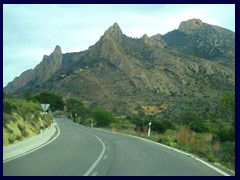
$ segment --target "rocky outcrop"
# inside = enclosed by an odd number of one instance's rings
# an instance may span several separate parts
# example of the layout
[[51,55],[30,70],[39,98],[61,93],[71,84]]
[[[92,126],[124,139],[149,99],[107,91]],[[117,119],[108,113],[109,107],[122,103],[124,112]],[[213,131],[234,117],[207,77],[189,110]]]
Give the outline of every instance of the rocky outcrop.
[[181,22],[178,29],[170,32],[161,37],[166,41],[168,47],[174,47],[178,51],[186,54],[190,54],[199,57],[211,60],[218,60],[224,57],[226,61],[230,61],[234,63],[233,61],[235,57],[235,33],[231,31],[218,26],[210,25],[201,21],[200,19],[193,19]]
[[106,39],[117,42],[117,43],[121,43],[122,41],[122,32],[118,24],[116,23],[115,23],[109,28],[107,29],[109,30],[106,30],[103,36],[103,39]]
[[24,87],[28,84],[31,83],[30,87],[31,86],[35,86],[33,85],[40,84],[45,82],[50,78],[51,78],[54,73],[62,66],[62,61],[63,57],[62,56],[62,52],[60,46],[56,45],[55,49],[49,56],[45,55],[43,57],[42,61],[33,69],[28,70],[23,73],[18,77],[17,77],[4,88],[5,91],[8,92],[14,92]]
[[149,46],[154,47],[160,48],[164,48],[166,45],[164,42],[158,41],[153,38],[148,37],[145,33],[142,38],[144,43]]
[[181,22],[179,26],[179,31],[189,34],[193,33],[193,31],[200,28],[203,24],[203,22],[199,19],[192,19],[190,20]]
[[5,92],[11,93],[14,92],[19,89],[25,86],[28,82],[32,80],[34,73],[35,72],[31,69],[29,70],[28,70],[24,72],[18,77],[15,78],[12,82],[8,83],[8,85],[4,88]]
[[48,56],[44,55],[43,59],[42,59],[41,63],[34,68],[35,79],[36,79],[38,83],[42,83],[46,81],[62,66],[62,62],[63,58],[62,53],[60,46],[57,45],[55,48],[55,50]]

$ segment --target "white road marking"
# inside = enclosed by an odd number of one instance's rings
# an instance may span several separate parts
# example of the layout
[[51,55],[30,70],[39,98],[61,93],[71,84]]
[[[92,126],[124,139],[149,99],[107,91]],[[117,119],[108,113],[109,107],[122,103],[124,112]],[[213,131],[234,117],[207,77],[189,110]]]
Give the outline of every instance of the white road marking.
[[105,159],[109,158],[108,157],[108,155],[106,155],[102,158]]
[[96,128],[94,128],[98,130],[107,132],[117,134],[128,136],[139,139],[141,139],[148,142],[156,144],[169,149],[172,150],[176,151],[176,152],[184,154],[191,157],[200,162],[204,164],[212,169],[225,176],[230,176],[230,175],[214,166],[194,156],[190,154],[185,152],[178,149],[173,148],[163,144],[155,142],[150,140],[135,136],[126,134],[119,133],[117,132],[113,132],[109,131]]
[[99,172],[93,172],[91,176],[96,176],[98,173]]
[[39,146],[40,147],[35,148],[24,153],[16,156],[12,158],[8,159],[2,162],[4,163],[18,158],[31,153],[49,144],[55,140],[60,134],[60,129],[58,125],[58,132],[57,136],[56,136],[50,141],[44,144]]
[[76,128],[84,132],[94,136],[95,137],[99,140],[103,147],[103,148],[99,156],[96,160],[92,165],[83,176],[89,176],[92,172],[94,169],[98,164],[103,157],[104,154],[106,150],[106,147],[102,140],[96,135],[94,134],[79,128],[80,127],[75,126],[77,127],[73,127]]

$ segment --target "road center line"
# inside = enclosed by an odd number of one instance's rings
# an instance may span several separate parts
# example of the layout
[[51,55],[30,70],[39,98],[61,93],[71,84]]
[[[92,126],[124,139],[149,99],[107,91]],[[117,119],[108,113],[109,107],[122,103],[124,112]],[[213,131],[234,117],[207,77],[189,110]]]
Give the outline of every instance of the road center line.
[[96,160],[88,170],[83,176],[87,176],[91,174],[94,169],[98,164],[103,157],[104,154],[106,150],[106,147],[102,140],[96,135],[94,134],[79,128],[80,127],[73,127],[76,128],[95,137],[99,140],[103,147],[103,148],[99,156]]

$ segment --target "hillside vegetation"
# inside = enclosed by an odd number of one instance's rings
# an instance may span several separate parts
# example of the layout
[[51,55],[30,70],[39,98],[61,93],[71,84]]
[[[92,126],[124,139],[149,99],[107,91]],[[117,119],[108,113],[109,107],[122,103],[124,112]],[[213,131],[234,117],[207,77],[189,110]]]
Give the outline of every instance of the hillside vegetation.
[[50,124],[52,118],[48,115],[44,115],[43,117],[42,110],[42,109],[39,102],[36,99],[34,102],[31,100],[27,100],[24,98],[17,98],[11,95],[8,95],[4,94],[3,97],[3,145],[9,145],[31,137],[35,135],[40,134],[40,125],[43,123],[46,129]]
[[[82,101],[71,98],[65,101],[65,111],[61,112],[68,116],[72,121],[90,127],[92,126],[106,129],[115,132],[125,133],[150,139],[157,142],[195,154],[213,163],[219,163],[235,171],[235,116],[234,118],[235,110],[235,95],[227,90],[221,95],[219,103],[219,111],[223,112],[214,118],[209,119],[207,115],[204,115],[199,112],[190,111],[184,114],[179,118],[158,118],[154,116],[146,114],[139,116],[132,115],[119,117],[101,108],[93,108],[87,107]],[[152,132],[150,137],[147,136],[148,126],[149,122],[152,122],[151,129]]]
[[[219,163],[235,171],[235,120],[231,119],[206,119],[202,120],[193,113],[186,114],[182,121],[175,121],[171,119],[156,119],[148,116],[142,117],[131,116],[123,117],[116,117],[104,110],[98,110],[98,114],[96,117],[96,110],[91,118],[85,119],[79,114],[72,120],[76,122],[90,127],[92,121],[94,122],[94,126],[104,128],[111,131],[129,134],[151,139],[151,140],[171,146],[178,149],[195,154],[213,163]],[[151,129],[152,132],[150,137],[147,136],[149,122],[152,122]]]
[[[8,95],[4,95],[4,145],[11,144],[40,133],[40,123],[44,123],[47,128],[50,124],[51,116],[42,116],[42,113],[39,101],[48,100],[43,103],[51,103],[50,109],[55,115],[62,114],[66,115],[74,122],[90,127],[92,126],[106,129],[115,132],[119,132],[147,138],[157,142],[195,154],[212,162],[219,163],[231,169],[235,170],[235,111],[235,95],[228,91],[224,92],[221,97],[219,103],[219,110],[223,112],[215,118],[209,119],[199,113],[190,111],[182,115],[178,118],[159,118],[151,114],[143,113],[139,115],[123,116],[118,116],[100,107],[93,108],[87,106],[85,102],[77,99],[71,98],[63,100],[62,96],[49,92],[45,91],[38,94],[33,94],[25,93],[24,97],[20,98],[12,97]],[[148,125],[151,121],[151,136],[147,137]],[[148,111],[152,111],[156,109],[150,106],[144,108]]]

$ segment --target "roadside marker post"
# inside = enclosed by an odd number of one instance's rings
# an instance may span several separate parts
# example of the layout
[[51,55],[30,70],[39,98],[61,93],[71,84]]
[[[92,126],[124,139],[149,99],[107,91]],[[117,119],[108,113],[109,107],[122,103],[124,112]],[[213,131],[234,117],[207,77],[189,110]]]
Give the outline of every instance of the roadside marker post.
[[[48,109],[50,105],[51,104],[41,104],[41,106],[43,110],[43,115],[46,114],[48,113],[46,112]],[[41,124],[41,135],[43,132],[43,124]]]
[[91,127],[93,127],[93,119],[91,122]]
[[41,122],[41,135],[43,132],[43,124]]
[[151,122],[149,122],[148,135],[149,138],[151,134]]

